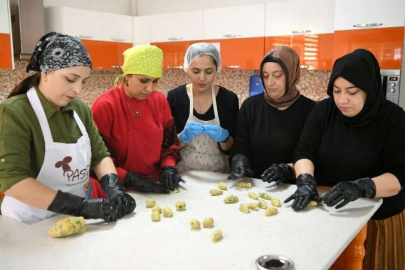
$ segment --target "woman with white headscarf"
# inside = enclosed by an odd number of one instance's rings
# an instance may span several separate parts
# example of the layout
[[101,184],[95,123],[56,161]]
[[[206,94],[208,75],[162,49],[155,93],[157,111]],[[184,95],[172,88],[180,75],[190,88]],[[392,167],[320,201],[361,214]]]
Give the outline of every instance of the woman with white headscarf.
[[177,167],[180,172],[185,172],[191,170],[199,170],[219,172],[225,173],[229,172],[229,162],[225,152],[230,149],[233,144],[233,139],[239,107],[238,98],[235,93],[220,86],[215,85],[214,82],[217,74],[220,70],[221,62],[219,51],[214,45],[207,43],[195,43],[190,46],[186,53],[184,63],[184,69],[191,80],[190,84],[180,86],[168,92],[168,99],[176,125],[181,148],[180,152],[182,159]]

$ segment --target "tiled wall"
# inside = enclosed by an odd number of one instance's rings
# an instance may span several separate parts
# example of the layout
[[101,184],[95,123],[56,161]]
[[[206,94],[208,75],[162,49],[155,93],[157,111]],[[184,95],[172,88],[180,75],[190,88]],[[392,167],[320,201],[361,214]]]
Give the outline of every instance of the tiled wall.
[[[301,93],[311,99],[319,101],[327,97],[326,92],[327,85],[331,71],[320,71],[302,70],[300,82],[298,86]],[[238,71],[230,70],[223,70],[217,77],[216,84],[220,85],[235,92],[238,96],[241,103],[249,96],[249,82],[250,76],[258,74],[258,70],[242,70]],[[118,70],[94,70],[84,89],[80,95],[80,98],[89,105],[90,105],[97,96],[101,93],[113,86],[113,83],[119,72]],[[15,85],[27,76],[25,69],[27,62],[21,61],[17,61],[15,70],[8,70],[0,69],[0,102],[6,98]],[[163,77],[158,84],[157,89],[166,95],[168,90],[172,89],[178,86],[189,82],[188,78],[183,70],[172,69],[163,71]]]

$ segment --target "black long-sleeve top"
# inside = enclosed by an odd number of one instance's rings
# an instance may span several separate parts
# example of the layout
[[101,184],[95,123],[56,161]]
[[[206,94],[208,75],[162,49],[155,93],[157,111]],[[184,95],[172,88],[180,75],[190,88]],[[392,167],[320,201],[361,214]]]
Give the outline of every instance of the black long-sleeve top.
[[[218,114],[221,127],[229,131],[230,136],[234,137],[237,117],[239,109],[239,103],[237,95],[233,92],[225,88],[220,86],[216,98]],[[190,100],[187,93],[186,85],[183,85],[169,91],[167,98],[169,102],[172,114],[175,121],[177,132],[180,133],[184,128],[189,117],[190,104]],[[200,114],[194,109],[192,114],[199,119],[205,121],[213,120],[215,117],[213,105],[212,105],[205,114]]]
[[233,154],[243,154],[248,158],[255,177],[259,178],[262,173],[272,164],[285,163],[292,163],[293,159],[293,154],[301,132],[308,116],[316,103],[302,95],[291,106],[284,110],[279,110],[271,106],[265,101],[264,94],[260,94],[247,98],[242,105],[238,115],[236,138],[234,145]]
[[[373,178],[385,173],[390,173],[397,177],[402,187],[405,185],[405,113],[402,108],[388,101],[386,103],[382,114],[371,124],[364,127],[352,127],[345,123],[335,106],[332,99],[328,98],[317,105],[309,116],[294,154],[294,162],[303,159],[310,159],[315,164],[315,178],[319,185],[332,186],[341,181],[350,181],[366,177]],[[383,204],[371,219],[384,219],[402,212],[405,207],[405,193],[401,192],[397,195],[383,199]]]

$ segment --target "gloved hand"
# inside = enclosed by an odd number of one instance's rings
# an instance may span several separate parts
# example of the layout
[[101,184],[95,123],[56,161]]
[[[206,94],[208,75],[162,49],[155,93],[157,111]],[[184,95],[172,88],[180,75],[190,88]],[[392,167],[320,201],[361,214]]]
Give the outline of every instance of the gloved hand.
[[204,126],[204,133],[211,137],[211,138],[217,142],[226,142],[229,137],[229,131],[220,127],[220,126],[215,125],[211,124],[207,124],[205,125]]
[[166,166],[164,167],[163,167],[161,172],[160,179],[161,183],[167,188],[172,191],[179,187],[179,182],[186,182],[179,176],[176,168],[170,166]]
[[353,181],[341,182],[337,184],[323,196],[322,201],[328,206],[333,206],[340,202],[342,202],[336,206],[336,210],[337,209],[341,208],[350,202],[358,199],[359,198],[374,198],[376,193],[376,187],[374,181],[370,178],[364,178]]
[[236,180],[239,178],[243,178],[244,176],[248,176],[252,174],[249,163],[248,159],[243,155],[241,154],[237,154],[232,158],[231,163],[230,175],[229,175],[228,179]]
[[186,125],[183,130],[180,134],[180,140],[184,142],[184,143],[188,143],[192,141],[195,137],[203,133],[204,131],[204,125],[200,123],[192,121],[188,121]]
[[147,193],[169,193],[169,190],[164,186],[156,183],[152,180],[142,176],[139,174],[134,172],[128,171],[125,177],[124,182],[124,187],[127,188],[133,188],[137,191]]
[[301,210],[305,208],[311,200],[320,201],[318,192],[316,188],[316,182],[312,175],[304,173],[300,174],[297,178],[297,188],[296,192],[289,197],[283,202],[286,203],[292,200],[294,200],[292,207],[295,210]]
[[278,164],[274,164],[272,165],[267,169],[265,170],[261,176],[262,180],[269,183],[274,182],[278,185],[283,182],[292,180],[294,177],[294,173],[293,169],[289,165],[282,163]]
[[133,212],[136,206],[136,203],[134,198],[125,192],[125,189],[121,183],[117,175],[113,173],[110,173],[103,176],[100,180],[100,184],[103,190],[107,195],[110,202],[115,203],[116,208],[117,212],[117,218],[119,219],[128,214]]
[[59,190],[56,196],[50,205],[47,210],[57,213],[62,214],[74,216],[83,216],[86,220],[87,218],[94,219],[101,218],[108,222],[115,221],[117,220],[117,215],[115,206],[106,199],[87,199],[68,193],[63,192]]

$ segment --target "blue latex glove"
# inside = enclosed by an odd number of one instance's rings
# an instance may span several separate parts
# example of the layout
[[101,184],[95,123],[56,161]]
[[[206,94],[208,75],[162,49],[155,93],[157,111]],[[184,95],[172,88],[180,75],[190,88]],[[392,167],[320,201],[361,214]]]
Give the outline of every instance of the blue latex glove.
[[204,133],[211,137],[213,139],[217,142],[223,142],[229,137],[229,133],[228,130],[224,129],[219,126],[210,124],[206,124],[208,125],[204,125]]
[[184,142],[184,143],[188,143],[192,141],[195,137],[203,133],[204,131],[204,125],[200,123],[192,121],[188,121],[186,125],[183,130],[180,134],[180,140]]

